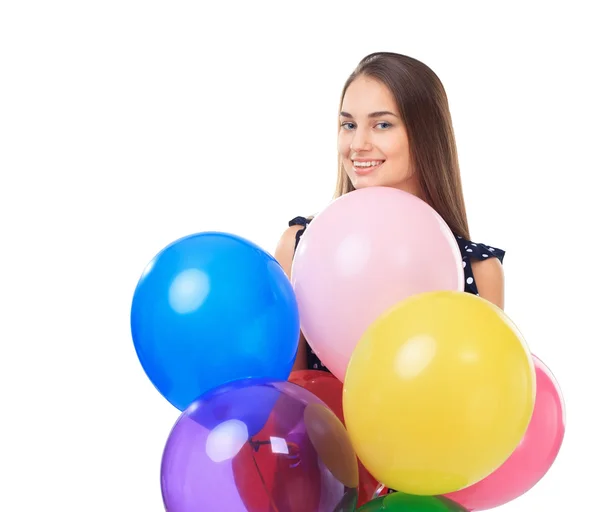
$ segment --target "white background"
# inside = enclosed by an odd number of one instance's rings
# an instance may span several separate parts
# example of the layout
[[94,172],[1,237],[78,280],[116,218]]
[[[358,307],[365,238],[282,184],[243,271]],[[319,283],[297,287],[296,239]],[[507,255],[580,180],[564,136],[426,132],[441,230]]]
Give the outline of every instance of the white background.
[[533,352],[551,368],[562,388],[567,406],[567,434],[558,460],[541,483],[523,497],[501,509],[506,512],[528,511],[593,510],[597,503],[598,417],[598,213],[597,195],[599,131],[598,26],[590,2],[500,3],[495,8],[484,2],[315,2],[231,3],[176,1],[29,2],[5,1],[0,6],[0,252],[1,342],[0,509],[15,512],[43,510],[145,512],[162,511],[159,478],[161,450],[179,413],[161,397],[144,374],[134,352],[129,327],[131,297],[144,265],[164,246],[183,235],[205,230],[224,230],[247,237],[271,252],[290,218],[319,211],[331,197],[335,181],[337,107],[342,84],[361,57],[373,51],[396,51],[421,59],[438,73],[449,94],[458,143],[473,240],[505,248],[506,311],[524,334]]

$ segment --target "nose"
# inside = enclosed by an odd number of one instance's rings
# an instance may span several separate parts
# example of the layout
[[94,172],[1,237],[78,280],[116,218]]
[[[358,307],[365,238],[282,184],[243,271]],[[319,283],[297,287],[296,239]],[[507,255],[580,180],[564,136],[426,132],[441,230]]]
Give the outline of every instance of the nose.
[[368,151],[372,148],[368,132],[368,130],[364,129],[357,128],[354,133],[354,135],[350,146],[351,150],[355,152]]

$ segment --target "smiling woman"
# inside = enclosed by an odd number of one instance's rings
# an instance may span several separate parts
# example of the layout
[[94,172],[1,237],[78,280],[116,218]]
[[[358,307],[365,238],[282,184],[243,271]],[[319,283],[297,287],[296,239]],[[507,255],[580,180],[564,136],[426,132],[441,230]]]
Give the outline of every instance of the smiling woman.
[[338,150],[342,164],[354,189],[377,185],[391,186],[418,195],[418,181],[417,176],[411,166],[407,131],[390,90],[380,82],[367,76],[361,76],[351,83],[345,93],[340,114],[340,128],[338,138]]
[[[437,76],[428,66],[413,58],[391,52],[380,52],[365,56],[351,74],[343,87],[339,109],[338,158],[338,172],[335,198],[357,189],[376,186],[392,187],[412,194],[429,204],[443,219],[453,232],[462,254],[465,291],[481,297],[504,309],[504,279],[502,265],[504,250],[471,241],[463,195],[457,152],[451,117],[444,87]],[[296,247],[311,218],[297,217],[289,222],[289,226],[280,239],[275,255],[289,277]],[[310,368],[327,370],[302,335],[294,369]]]

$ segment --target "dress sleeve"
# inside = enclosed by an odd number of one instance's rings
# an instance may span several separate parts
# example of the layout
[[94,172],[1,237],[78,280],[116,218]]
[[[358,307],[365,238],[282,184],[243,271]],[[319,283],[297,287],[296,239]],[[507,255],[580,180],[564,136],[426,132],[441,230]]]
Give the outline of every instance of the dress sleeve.
[[465,277],[465,291],[472,294],[479,295],[476,282],[475,281],[471,265],[471,260],[476,260],[480,261],[491,258],[497,258],[502,264],[505,256],[505,251],[499,248],[491,246],[487,244],[480,243],[476,243],[458,236],[455,236],[461,252]]
[[302,229],[298,230],[295,237],[295,246],[294,250],[296,250],[298,246],[301,237],[304,233],[308,224],[310,223],[310,220],[304,217],[298,216],[288,222],[289,227],[295,226],[297,225],[302,226]]
[[464,256],[479,260],[487,259],[491,257],[495,257],[499,259],[502,264],[505,255],[505,251],[501,249],[486,244],[469,241],[457,236],[456,238],[464,260]]

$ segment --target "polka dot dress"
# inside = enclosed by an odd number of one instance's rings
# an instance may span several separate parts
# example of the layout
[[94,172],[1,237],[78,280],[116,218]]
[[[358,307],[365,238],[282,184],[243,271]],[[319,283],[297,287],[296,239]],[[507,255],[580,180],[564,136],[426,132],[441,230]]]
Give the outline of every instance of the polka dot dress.
[[[461,252],[465,279],[465,291],[479,296],[471,265],[471,260],[476,260],[480,261],[495,257],[502,263],[505,255],[505,251],[488,245],[472,242],[455,235],[459,247]],[[296,240],[295,247],[296,249],[301,237],[311,220],[303,217],[296,217],[289,222],[289,227],[297,225],[304,227],[296,233]],[[307,352],[307,364],[309,369],[328,370],[319,359],[309,346]]]

